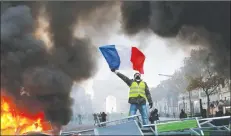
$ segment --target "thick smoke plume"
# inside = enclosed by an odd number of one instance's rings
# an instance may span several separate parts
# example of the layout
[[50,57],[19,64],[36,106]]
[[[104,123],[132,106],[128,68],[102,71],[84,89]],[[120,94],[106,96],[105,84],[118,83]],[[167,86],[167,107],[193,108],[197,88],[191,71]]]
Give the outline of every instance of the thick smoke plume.
[[[32,114],[44,110],[47,120],[59,125],[66,125],[71,119],[72,112],[71,108],[73,101],[70,97],[71,88],[74,81],[80,81],[88,78],[94,74],[95,68],[95,62],[93,57],[95,52],[91,45],[90,38],[86,39],[80,39],[73,37],[73,30],[79,16],[86,16],[95,9],[102,7],[104,2],[91,3],[87,2],[46,2],[42,3],[22,2],[17,3],[11,2],[2,7],[5,7],[1,11],[1,91],[12,97],[19,108]],[[41,5],[46,6],[46,12],[49,19],[51,39],[53,43],[51,50],[47,51],[46,46],[42,41],[35,39],[34,34],[37,26],[35,21],[38,16]]]
[[77,22],[78,17],[83,16],[88,16],[86,15],[95,9],[100,5],[105,3],[101,2],[95,2],[97,3],[91,2],[48,2],[46,6],[47,12],[50,20],[50,30],[52,37],[52,41],[54,41],[55,50],[53,50],[53,62],[73,79],[78,81],[82,78],[86,78],[92,75],[93,70],[86,70],[94,66],[93,55],[90,48],[89,44],[90,44],[88,39],[76,39],[73,35],[75,26]]
[[[155,33],[163,37],[180,37],[180,39],[186,40],[193,44],[200,44],[210,50],[214,60],[216,64],[216,68],[218,72],[225,76],[229,76],[230,66],[230,1],[222,2],[184,2],[160,1],[143,1],[141,2],[122,2],[121,8],[123,23],[123,27],[126,33],[130,35],[137,34],[140,30],[151,29]],[[202,41],[206,40],[206,43],[202,42]]]

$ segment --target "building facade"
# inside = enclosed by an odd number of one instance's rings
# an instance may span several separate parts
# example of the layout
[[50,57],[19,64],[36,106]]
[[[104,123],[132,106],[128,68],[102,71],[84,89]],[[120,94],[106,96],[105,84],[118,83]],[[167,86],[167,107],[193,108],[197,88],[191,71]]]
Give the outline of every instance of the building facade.
[[[186,113],[190,113],[190,111],[192,111],[192,114],[196,114],[200,112],[200,103],[199,101],[201,98],[202,102],[202,107],[205,109],[207,109],[207,97],[203,90],[195,90],[191,92],[191,95],[190,92],[186,92],[179,95],[178,106],[178,111],[179,113],[181,109],[184,109]],[[218,88],[217,93],[210,95],[210,105],[213,104],[213,108],[210,108],[210,112],[211,114],[215,114],[218,109],[218,105],[229,106],[230,106],[230,88],[228,83],[224,88],[220,87]],[[191,110],[190,108],[190,96],[191,98]]]
[[114,112],[123,113],[127,113],[129,108],[128,99],[129,87],[122,81],[118,79],[116,80],[95,80],[93,84],[94,93],[93,102],[94,111],[97,112],[107,111],[106,110],[106,99],[108,96],[112,96],[116,98],[116,106],[114,110]]

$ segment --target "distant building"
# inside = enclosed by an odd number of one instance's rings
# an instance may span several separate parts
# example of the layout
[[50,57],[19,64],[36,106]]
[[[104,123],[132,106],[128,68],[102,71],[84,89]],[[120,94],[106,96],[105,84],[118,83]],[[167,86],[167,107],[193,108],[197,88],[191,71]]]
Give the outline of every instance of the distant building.
[[93,88],[94,92],[93,103],[94,110],[95,112],[99,112],[106,111],[106,100],[107,96],[114,96],[116,99],[116,112],[122,113],[120,112],[127,113],[129,109],[128,101],[128,97],[129,89],[127,85],[122,81],[119,79],[116,80],[95,80],[93,83]]
[[183,93],[182,92],[179,96],[178,103],[178,112],[180,112],[182,108],[185,112],[189,113],[190,111],[190,101],[189,97],[191,97],[191,107],[192,113],[199,113],[200,111],[199,101],[200,97],[200,93],[196,91],[192,91],[190,95],[189,92],[187,92]]
[[[212,95],[210,95],[210,103],[214,104],[215,106],[213,109],[212,107],[210,113],[216,114],[214,113],[218,110],[217,108],[219,104],[222,105],[226,106],[230,106],[230,92],[229,85],[227,85],[223,88],[218,88],[218,93],[216,93]],[[201,98],[202,102],[202,107],[205,109],[207,109],[207,98],[203,90],[195,90],[191,92],[191,99],[192,113],[199,113],[200,111],[200,106],[199,101]],[[190,112],[189,97],[189,92],[186,92],[179,95],[178,108],[179,106],[178,110],[184,109],[185,111],[185,112],[189,113]]]

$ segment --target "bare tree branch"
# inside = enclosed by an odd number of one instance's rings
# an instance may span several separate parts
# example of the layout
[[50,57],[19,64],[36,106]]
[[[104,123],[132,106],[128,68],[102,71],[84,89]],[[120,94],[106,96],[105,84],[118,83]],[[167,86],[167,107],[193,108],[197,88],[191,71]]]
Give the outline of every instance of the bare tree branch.
[[219,85],[218,83],[214,88],[213,86],[213,90],[209,92],[209,95],[213,94],[216,90]]

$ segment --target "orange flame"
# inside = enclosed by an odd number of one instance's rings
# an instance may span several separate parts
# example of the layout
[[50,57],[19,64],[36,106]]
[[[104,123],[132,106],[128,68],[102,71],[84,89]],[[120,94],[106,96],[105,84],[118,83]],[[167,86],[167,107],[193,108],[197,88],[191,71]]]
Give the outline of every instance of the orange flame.
[[44,131],[50,130],[52,129],[48,122],[45,123],[45,119],[44,114],[43,112],[39,113],[35,114],[37,115],[32,116],[24,112],[20,112],[16,107],[16,106],[11,99],[5,96],[1,96],[1,135],[20,135],[26,133],[26,132],[35,131],[43,132]]

